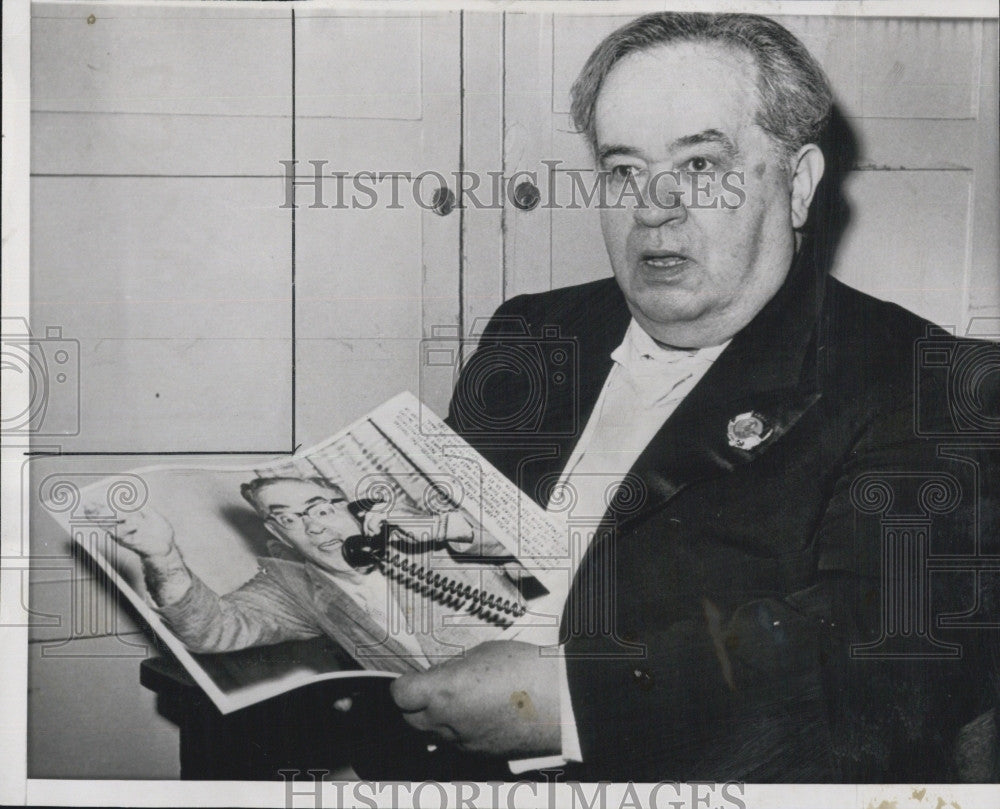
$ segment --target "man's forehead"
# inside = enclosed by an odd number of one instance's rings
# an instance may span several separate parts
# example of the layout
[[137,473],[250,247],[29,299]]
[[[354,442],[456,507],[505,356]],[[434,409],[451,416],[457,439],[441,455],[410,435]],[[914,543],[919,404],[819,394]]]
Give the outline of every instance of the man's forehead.
[[662,146],[704,131],[717,130],[733,137],[739,129],[753,122],[758,106],[756,83],[757,69],[750,55],[722,44],[683,42],[659,46],[630,54],[613,67],[603,82],[596,104],[596,123],[599,148],[613,143],[658,144]]
[[336,497],[336,492],[311,481],[301,480],[282,480],[266,484],[258,490],[256,496],[259,503],[264,506],[273,505],[297,506],[316,498],[327,499]]

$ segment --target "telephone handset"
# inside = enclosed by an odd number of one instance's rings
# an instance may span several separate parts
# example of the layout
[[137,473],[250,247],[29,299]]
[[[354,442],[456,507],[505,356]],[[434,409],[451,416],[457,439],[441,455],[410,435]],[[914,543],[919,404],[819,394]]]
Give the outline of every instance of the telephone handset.
[[386,545],[384,533],[373,536],[356,535],[346,538],[342,545],[342,554],[348,565],[362,573],[370,573],[375,567],[379,566],[379,561],[384,555]]
[[398,581],[404,585],[447,605],[466,609],[484,619],[508,626],[513,620],[525,614],[526,608],[515,599],[509,599],[462,583],[417,564],[415,560],[402,558],[406,547],[402,543],[393,542],[392,552],[388,552],[391,534],[401,530],[385,522],[380,533],[372,536],[357,535],[345,539],[342,546],[342,554],[348,565],[362,573],[370,573],[377,567],[387,576]]

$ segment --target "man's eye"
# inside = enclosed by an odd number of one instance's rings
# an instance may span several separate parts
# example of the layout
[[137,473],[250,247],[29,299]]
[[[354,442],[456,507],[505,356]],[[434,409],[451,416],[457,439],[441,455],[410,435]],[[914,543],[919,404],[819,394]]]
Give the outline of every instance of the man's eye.
[[618,182],[623,182],[630,177],[634,178],[641,170],[638,166],[622,164],[610,168],[609,172],[612,179]]
[[713,161],[706,157],[702,156],[695,156],[686,161],[686,165],[689,170],[696,172],[700,172],[707,171],[714,165]]

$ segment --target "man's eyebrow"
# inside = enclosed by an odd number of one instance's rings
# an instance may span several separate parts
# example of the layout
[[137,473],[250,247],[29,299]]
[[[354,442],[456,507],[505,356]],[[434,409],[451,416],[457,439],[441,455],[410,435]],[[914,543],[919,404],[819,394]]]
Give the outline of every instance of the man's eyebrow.
[[[317,495],[305,501],[304,504],[307,507],[317,502],[326,502],[327,498]],[[275,511],[288,510],[291,506],[280,504],[272,504],[268,506],[268,511],[274,512]]]
[[[682,136],[671,142],[668,150],[672,152],[695,146],[709,144],[721,146],[728,155],[734,156],[739,152],[735,142],[727,135],[718,129],[710,128],[694,134]],[[608,158],[620,156],[633,157],[641,156],[640,150],[629,146],[618,144],[605,145],[598,149],[598,161],[603,164]]]
[[605,162],[608,158],[616,156],[639,156],[639,150],[625,145],[612,144],[600,147],[598,151],[598,161],[601,163]]
[[710,128],[695,134],[683,136],[674,140],[669,147],[669,151],[675,151],[693,146],[708,144],[720,145],[729,155],[735,155],[738,151],[735,143],[729,136],[717,129]]

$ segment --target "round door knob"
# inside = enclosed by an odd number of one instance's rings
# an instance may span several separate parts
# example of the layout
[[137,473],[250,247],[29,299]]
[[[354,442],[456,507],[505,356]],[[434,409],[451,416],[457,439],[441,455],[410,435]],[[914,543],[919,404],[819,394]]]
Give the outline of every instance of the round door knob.
[[454,192],[449,188],[443,186],[436,189],[432,197],[432,209],[438,216],[447,216],[455,208],[456,202],[456,197]]
[[520,183],[515,187],[513,195],[513,203],[519,210],[530,211],[537,207],[540,201],[540,193],[537,187],[532,182],[525,180]]

